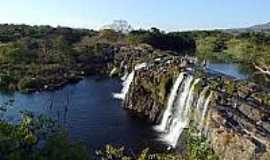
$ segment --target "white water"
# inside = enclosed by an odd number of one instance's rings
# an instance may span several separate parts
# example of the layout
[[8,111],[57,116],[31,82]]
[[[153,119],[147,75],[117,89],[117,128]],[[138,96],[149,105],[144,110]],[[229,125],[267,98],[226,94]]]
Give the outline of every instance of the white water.
[[122,78],[121,76],[121,80],[124,81],[126,80],[129,74],[126,72]]
[[120,79],[123,80],[122,87],[123,85],[122,91],[121,89],[121,93],[115,93],[114,92],[113,97],[118,99],[125,100],[125,98],[129,90],[131,84],[133,80],[135,75],[135,71],[139,70],[147,66],[147,63],[143,63],[136,65],[134,70],[129,74],[128,73],[126,77],[126,74]]
[[162,140],[163,140],[169,144],[173,147],[176,147],[178,140],[181,134],[185,127],[187,127],[189,120],[189,113],[191,105],[190,106],[191,102],[187,102],[192,100],[190,99],[193,99],[188,97],[192,94],[189,92],[193,92],[194,86],[193,88],[194,85],[192,84],[193,78],[192,76],[188,76],[185,80],[182,86],[183,86],[183,91],[180,91],[178,95],[174,110],[174,112],[170,121],[168,125],[169,125],[168,129],[166,134],[162,136]]
[[[196,79],[194,80],[193,76],[189,75],[185,76],[185,72],[179,74],[171,89],[166,106],[166,109],[163,114],[160,124],[154,127],[157,131],[162,132],[161,136],[161,140],[169,144],[175,148],[182,133],[185,128],[188,127],[191,116],[191,111],[192,111],[194,90],[195,86],[199,83],[200,79]],[[196,111],[200,129],[201,132],[205,119],[207,112],[208,106],[210,102],[212,95],[212,91],[207,98],[206,94],[209,88],[205,87],[200,94],[196,104]],[[125,100],[126,94],[128,93],[130,86],[134,79],[136,71],[149,66],[145,63],[142,63],[135,66],[134,70],[129,74],[122,77],[123,83],[122,82],[123,87],[121,93],[115,93],[113,97]]]
[[159,125],[155,127],[156,130],[161,132],[165,132],[167,124],[169,118],[172,114],[172,112],[173,104],[177,95],[177,92],[180,85],[183,80],[184,76],[185,73],[180,73],[173,86],[170,92],[168,101],[167,103],[165,112],[163,114],[161,122]]
[[[195,86],[199,83],[200,79],[195,79],[189,74],[185,79],[183,73],[179,75],[177,80],[174,84],[171,91],[167,105],[167,107],[163,115],[161,123],[154,128],[162,132],[161,140],[169,144],[175,148],[182,133],[185,128],[188,127],[191,116],[192,108],[194,100],[194,90]],[[212,96],[212,91],[207,97],[207,93],[210,87],[205,87],[200,94],[197,101],[195,108],[194,108],[196,112],[199,125],[200,131],[202,131],[209,104]]]
[[122,85],[123,87],[121,91],[121,93],[114,93],[113,96],[115,98],[124,100],[126,96],[126,95],[128,92],[131,84],[133,80],[135,75],[135,71],[132,71],[127,77],[125,81],[123,81]]
[[109,76],[111,76],[118,70],[115,68],[113,68],[110,73]]
[[199,112],[195,114],[197,114],[197,117],[201,116],[200,115],[200,110],[201,112],[200,108],[203,106],[204,106],[205,101],[205,97],[208,90],[208,87],[205,87],[200,94],[197,102],[196,108],[196,112]]
[[147,67],[147,63],[140,63],[142,64],[138,64],[135,66],[135,70],[139,70],[145,67]]
[[185,110],[189,113],[185,113],[188,114],[191,112],[191,108],[193,104],[193,98],[194,90],[195,86],[199,83],[200,79],[195,79],[192,85],[188,96],[187,102],[186,106],[187,105],[189,110]]
[[205,119],[207,110],[208,110],[208,106],[210,102],[212,96],[212,92],[211,91],[208,97],[207,97],[205,101],[203,106],[203,110],[201,118],[199,127],[200,133],[201,135],[203,128]]

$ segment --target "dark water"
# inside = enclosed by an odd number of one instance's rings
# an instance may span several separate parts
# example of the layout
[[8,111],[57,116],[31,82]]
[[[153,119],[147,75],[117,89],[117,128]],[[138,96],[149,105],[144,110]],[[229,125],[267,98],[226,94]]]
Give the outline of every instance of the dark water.
[[215,64],[210,64],[206,67],[209,69],[213,71],[233,77],[237,79],[246,79],[248,78],[248,74],[246,74],[242,72],[240,67],[236,64],[228,64],[222,63],[219,63]]
[[0,95],[0,103],[6,102],[11,98],[15,99],[13,107],[8,109],[7,113],[5,113],[5,118],[12,122],[16,122],[20,119],[19,112],[20,111],[28,110],[37,114],[46,114],[55,119],[62,125],[69,129],[70,135],[73,139],[79,140],[87,144],[93,150],[97,149],[107,144],[122,145],[126,145],[136,150],[140,150],[146,147],[152,147],[154,150],[161,147],[155,147],[161,145],[156,140],[156,134],[153,130],[151,125],[137,119],[121,107],[121,101],[113,98],[112,93],[121,91],[121,82],[117,79],[107,79],[97,80],[97,77],[90,77],[84,80],[83,80],[76,84],[66,86],[62,89],[56,91],[27,94],[16,93],[7,95],[3,94]]

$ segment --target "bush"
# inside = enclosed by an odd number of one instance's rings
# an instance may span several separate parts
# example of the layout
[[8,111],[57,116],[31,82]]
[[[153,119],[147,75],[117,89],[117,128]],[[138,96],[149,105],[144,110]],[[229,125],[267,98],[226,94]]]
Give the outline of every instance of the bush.
[[142,30],[134,31],[130,32],[128,36],[127,35],[127,40],[130,44],[134,44],[137,45],[143,43],[149,44],[150,45],[154,48],[164,50],[168,50],[177,52],[183,54],[192,54],[195,52],[196,46],[195,41],[192,36],[191,34],[178,32],[168,33],[161,32],[158,28],[153,28],[149,31]]
[[61,129],[57,127],[56,123],[47,117],[45,116],[34,116],[33,114],[24,112],[22,121],[18,124],[10,124],[4,121],[0,121],[0,159],[9,160],[73,160],[88,160],[89,156],[87,151],[83,145],[76,143],[71,143],[66,132]]
[[41,81],[35,78],[25,77],[21,79],[18,83],[18,89],[21,91],[26,91],[28,90],[41,88],[43,86]]
[[197,130],[196,132],[195,129],[191,128],[189,129],[188,129],[186,138],[187,146],[186,145],[187,153],[185,157],[186,160],[216,160],[220,159],[218,157],[211,148],[210,149],[209,143],[206,138],[202,136],[197,134]]

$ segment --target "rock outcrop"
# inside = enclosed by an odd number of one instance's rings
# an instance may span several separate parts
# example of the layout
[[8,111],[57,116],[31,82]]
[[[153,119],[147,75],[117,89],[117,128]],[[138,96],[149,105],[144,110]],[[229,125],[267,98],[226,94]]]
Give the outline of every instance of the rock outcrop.
[[[247,81],[237,81],[229,77],[222,75],[218,75],[207,73],[207,71],[196,67],[192,58],[184,58],[169,56],[169,58],[163,58],[154,60],[148,63],[147,67],[137,71],[126,98],[124,102],[124,107],[132,111],[154,123],[158,123],[165,109],[168,95],[177,75],[181,72],[185,72],[201,79],[200,83],[195,88],[194,99],[198,99],[199,95],[204,87],[208,86],[210,90],[214,95],[208,108],[205,120],[203,123],[205,136],[207,136],[213,149],[221,159],[241,159],[245,160],[252,159],[265,159],[269,158],[270,148],[270,119],[269,92],[262,87]],[[193,123],[198,123],[196,116],[193,119]]]

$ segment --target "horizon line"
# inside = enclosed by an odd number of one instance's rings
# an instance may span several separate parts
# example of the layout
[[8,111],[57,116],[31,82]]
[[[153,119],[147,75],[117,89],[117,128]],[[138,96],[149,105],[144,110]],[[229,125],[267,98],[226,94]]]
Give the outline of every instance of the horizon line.
[[[223,30],[240,29],[244,29],[252,27],[257,25],[261,25],[265,24],[270,23],[269,20],[268,22],[258,23],[260,24],[255,24],[247,26],[239,27],[227,27],[229,28],[224,27],[220,27],[198,28],[190,28],[174,29],[168,30],[160,28],[155,26],[147,27],[134,27],[134,26],[130,24],[132,26],[133,30],[148,30],[152,28],[156,28],[166,32],[183,32],[202,31],[210,31]],[[102,30],[102,26],[103,28],[105,25],[97,27],[83,26],[68,25],[58,24],[37,24],[39,23],[34,24],[23,22],[0,22],[0,25],[6,25],[4,24],[11,25],[24,25],[33,27],[36,26],[48,26],[54,28],[60,27],[64,28],[79,29],[84,29],[98,31]]]

